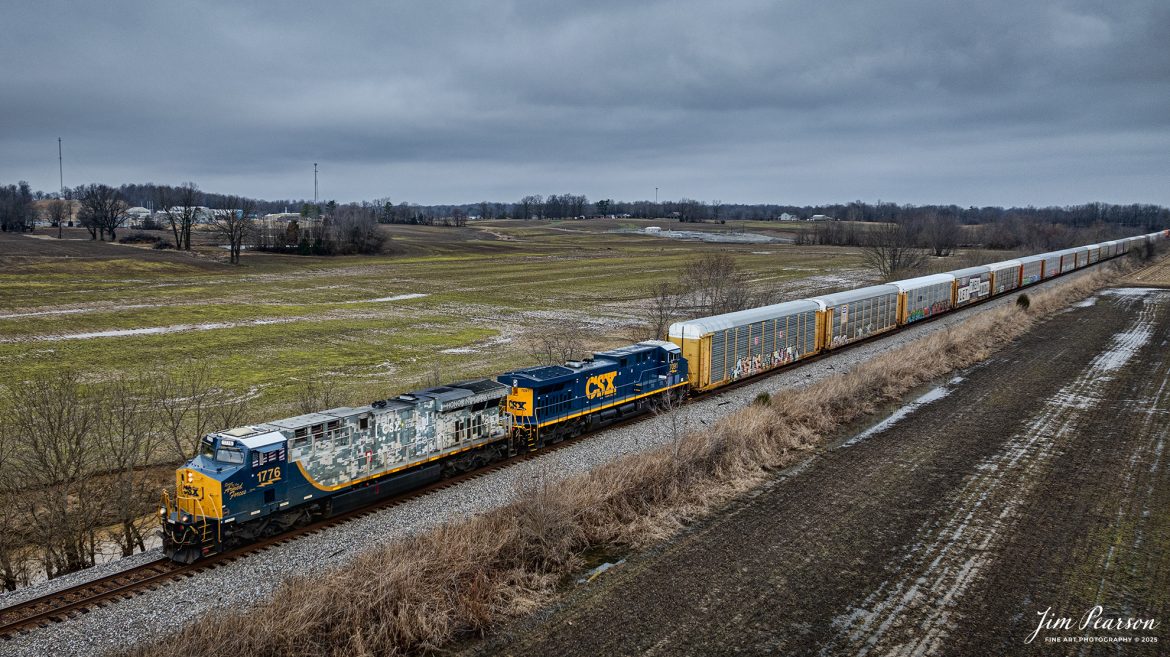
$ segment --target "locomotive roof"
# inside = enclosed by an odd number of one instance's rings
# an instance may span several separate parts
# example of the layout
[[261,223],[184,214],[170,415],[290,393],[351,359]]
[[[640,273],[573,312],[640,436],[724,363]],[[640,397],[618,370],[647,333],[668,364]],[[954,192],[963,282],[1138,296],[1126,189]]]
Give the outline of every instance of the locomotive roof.
[[423,399],[433,399],[438,401],[440,405],[440,410],[455,408],[503,397],[507,391],[507,386],[488,379],[483,379],[454,384],[447,386],[438,386],[402,395],[397,399],[407,403],[416,403]]
[[[552,365],[550,366],[540,366],[516,370],[502,374],[500,378],[505,379],[509,377],[523,377],[538,381],[543,381],[557,378],[571,374],[576,371],[567,367],[558,365]],[[593,361],[583,361],[584,364],[591,366],[595,364]]]
[[678,347],[672,343],[655,340],[649,340],[601,352],[595,352],[592,358],[579,361],[571,361],[563,365],[556,365],[538,366],[510,371],[499,375],[498,380],[506,381],[510,378],[525,378],[535,381],[546,381],[585,371],[597,369],[604,369],[612,367],[612,362],[632,354],[660,348],[670,351],[680,351]]

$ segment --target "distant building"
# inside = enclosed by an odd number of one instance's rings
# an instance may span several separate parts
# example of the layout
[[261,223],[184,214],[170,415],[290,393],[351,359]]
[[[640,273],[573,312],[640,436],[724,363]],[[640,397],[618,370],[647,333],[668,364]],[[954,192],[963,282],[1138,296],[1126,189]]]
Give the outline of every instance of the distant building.
[[126,214],[127,215],[126,226],[130,228],[142,228],[146,221],[150,218],[152,214],[150,210],[144,207],[139,206],[127,209]]
[[815,214],[810,217],[808,221],[831,221],[835,219],[827,215],[821,214]]

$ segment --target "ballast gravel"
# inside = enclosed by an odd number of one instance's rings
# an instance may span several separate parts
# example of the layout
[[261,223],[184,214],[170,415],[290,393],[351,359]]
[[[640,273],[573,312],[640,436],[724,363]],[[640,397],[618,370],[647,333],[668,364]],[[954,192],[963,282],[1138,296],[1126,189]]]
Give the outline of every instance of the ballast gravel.
[[[600,432],[563,448],[385,510],[272,548],[63,622],[0,641],[0,655],[96,655],[112,649],[123,648],[175,630],[204,613],[241,608],[267,599],[287,576],[311,574],[331,566],[343,565],[357,552],[455,520],[493,509],[511,501],[525,488],[586,471],[627,454],[644,451],[671,440],[676,428],[698,429],[751,403],[760,393],[800,387],[849,370],[879,354],[963,321],[974,313],[967,311],[945,316],[722,393],[705,396],[669,413]],[[161,556],[155,550],[1,596],[1,607],[100,577]],[[1015,303],[1015,293],[976,307],[980,310]],[[1080,272],[1058,280],[1065,281],[1084,274]],[[1045,282],[1029,290],[1046,287],[1054,282]]]

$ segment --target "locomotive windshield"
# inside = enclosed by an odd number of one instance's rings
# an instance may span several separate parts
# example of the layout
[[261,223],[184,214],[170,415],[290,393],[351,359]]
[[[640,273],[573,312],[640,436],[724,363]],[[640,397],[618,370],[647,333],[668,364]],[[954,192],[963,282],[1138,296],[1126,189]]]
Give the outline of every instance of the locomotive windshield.
[[222,447],[216,451],[215,460],[232,464],[243,464],[244,460],[243,452],[239,449]]
[[199,451],[199,455],[210,459],[214,459],[214,448],[212,443],[206,440],[200,443]]

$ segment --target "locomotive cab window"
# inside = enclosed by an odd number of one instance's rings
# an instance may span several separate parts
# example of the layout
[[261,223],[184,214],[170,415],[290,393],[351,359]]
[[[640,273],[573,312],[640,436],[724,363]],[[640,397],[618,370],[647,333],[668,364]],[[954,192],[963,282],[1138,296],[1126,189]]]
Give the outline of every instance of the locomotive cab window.
[[214,449],[213,444],[209,442],[204,441],[200,443],[199,454],[209,459],[214,459]]
[[227,463],[236,464],[244,464],[244,459],[243,453],[241,450],[232,448],[221,448],[216,451],[215,460]]

